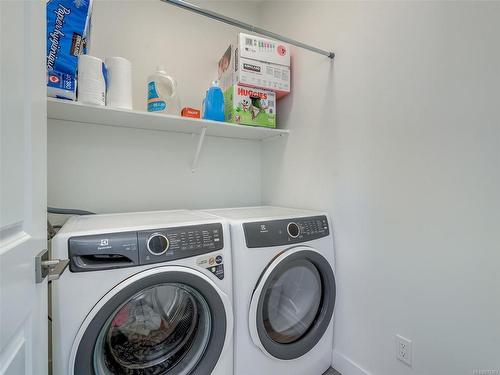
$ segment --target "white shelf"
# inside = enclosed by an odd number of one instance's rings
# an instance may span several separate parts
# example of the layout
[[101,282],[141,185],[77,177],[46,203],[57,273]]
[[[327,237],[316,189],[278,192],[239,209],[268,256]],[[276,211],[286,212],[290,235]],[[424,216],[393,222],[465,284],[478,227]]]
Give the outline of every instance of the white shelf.
[[129,110],[116,109],[82,104],[70,101],[48,98],[47,105],[47,118],[52,119],[91,124],[159,131],[193,134],[203,134],[208,136],[255,140],[267,140],[276,137],[285,136],[289,134],[288,130],[266,128],[232,124],[207,120],[188,118],[184,117]]

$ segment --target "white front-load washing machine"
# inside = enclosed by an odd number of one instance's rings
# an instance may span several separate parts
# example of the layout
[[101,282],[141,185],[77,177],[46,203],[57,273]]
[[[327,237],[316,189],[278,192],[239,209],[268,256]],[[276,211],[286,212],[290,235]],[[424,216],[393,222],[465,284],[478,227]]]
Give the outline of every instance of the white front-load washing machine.
[[83,216],[70,218],[52,241],[53,257],[70,260],[70,267],[53,286],[53,375],[161,374],[166,375],[229,375],[233,373],[233,327],[231,253],[227,226],[224,221],[207,214],[187,211],[166,211],[158,212]]
[[333,315],[336,293],[334,270],[334,250],[330,224],[327,216],[324,212],[307,211],[275,207],[254,207],[205,211],[228,220],[230,226],[233,267],[233,305],[235,317],[234,346],[235,375],[287,375],[291,374],[306,375],[321,375],[331,367],[333,344]]

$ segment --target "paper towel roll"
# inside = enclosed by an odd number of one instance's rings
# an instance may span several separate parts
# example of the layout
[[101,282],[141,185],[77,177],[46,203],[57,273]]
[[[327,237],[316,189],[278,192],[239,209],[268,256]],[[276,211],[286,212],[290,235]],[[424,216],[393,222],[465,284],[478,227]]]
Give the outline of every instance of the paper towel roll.
[[112,107],[126,109],[132,109],[132,70],[130,61],[121,57],[109,57],[105,59],[107,71],[107,76],[108,82],[106,98],[106,105]]
[[88,55],[80,55],[78,59],[78,70],[77,93],[77,100],[83,103],[97,105],[105,105],[105,101],[106,85],[104,75],[104,64],[102,60],[96,57]]

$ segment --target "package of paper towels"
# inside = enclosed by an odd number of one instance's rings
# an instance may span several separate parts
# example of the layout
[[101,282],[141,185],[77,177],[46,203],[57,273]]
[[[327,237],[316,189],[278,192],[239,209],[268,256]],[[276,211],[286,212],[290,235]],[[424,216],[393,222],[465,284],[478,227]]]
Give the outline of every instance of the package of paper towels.
[[[79,55],[86,53],[87,46],[89,41],[90,27],[90,21],[92,6],[92,0],[48,0],[46,5],[47,37],[47,48],[46,52],[47,56],[47,71],[62,75],[67,78],[67,83],[72,79],[76,79],[76,74]],[[51,96],[51,89],[47,92]]]

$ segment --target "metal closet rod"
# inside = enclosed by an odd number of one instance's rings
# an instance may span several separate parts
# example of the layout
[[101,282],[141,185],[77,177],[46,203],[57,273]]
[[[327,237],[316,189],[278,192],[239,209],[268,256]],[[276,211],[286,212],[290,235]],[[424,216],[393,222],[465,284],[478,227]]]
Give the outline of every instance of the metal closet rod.
[[323,50],[289,38],[269,31],[249,24],[217,13],[200,7],[182,0],[160,0],[166,3],[177,6],[183,9],[188,10],[213,19],[251,32],[256,33],[275,39],[285,42],[290,44],[328,57],[332,59],[335,57],[335,52]]

